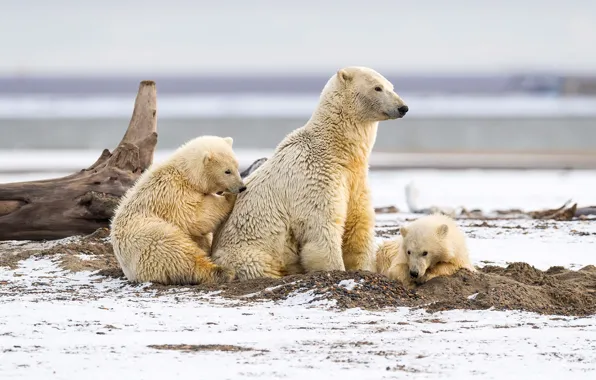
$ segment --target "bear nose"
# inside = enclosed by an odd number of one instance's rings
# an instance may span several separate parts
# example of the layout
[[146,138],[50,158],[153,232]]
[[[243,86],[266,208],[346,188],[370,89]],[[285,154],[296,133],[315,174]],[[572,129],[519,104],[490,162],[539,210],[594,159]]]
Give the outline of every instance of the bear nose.
[[406,105],[403,106],[398,108],[398,110],[401,116],[405,115],[409,110],[408,106]]
[[417,278],[419,274],[418,271],[412,270],[411,269],[409,273],[412,278]]
[[239,193],[240,193],[244,192],[247,188],[248,187],[244,186],[239,189]]

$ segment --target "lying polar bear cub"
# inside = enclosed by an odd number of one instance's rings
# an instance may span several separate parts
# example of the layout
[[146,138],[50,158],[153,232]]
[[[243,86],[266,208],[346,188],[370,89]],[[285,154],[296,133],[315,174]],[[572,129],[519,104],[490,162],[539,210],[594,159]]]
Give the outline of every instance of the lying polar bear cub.
[[470,261],[465,236],[452,219],[442,214],[433,214],[420,218],[400,229],[401,236],[395,239],[383,242],[377,252],[376,263],[378,272],[392,279],[401,281],[406,287],[411,287],[415,284],[421,284],[437,276],[448,276],[453,274],[463,267],[473,272],[475,269]]
[[115,255],[128,280],[134,282],[154,282],[164,284],[195,284],[209,282],[229,282],[234,276],[234,271],[212,263],[209,257],[212,234],[232,210],[237,194],[246,189],[238,170],[238,162],[232,149],[233,140],[229,137],[203,136],[187,142],[162,163],[152,165],[125,194],[115,212],[111,225],[111,239]]

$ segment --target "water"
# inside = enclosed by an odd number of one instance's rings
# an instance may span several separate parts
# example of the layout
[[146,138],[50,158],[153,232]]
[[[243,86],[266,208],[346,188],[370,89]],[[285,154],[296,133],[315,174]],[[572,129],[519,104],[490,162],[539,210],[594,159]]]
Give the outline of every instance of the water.
[[[505,166],[570,168],[596,168],[596,97],[564,97],[521,95],[497,96],[445,95],[425,96],[419,95],[404,96],[411,110],[404,119],[381,122],[373,154],[374,167],[498,166],[502,162]],[[29,171],[52,171],[55,164],[61,170],[76,170],[93,162],[103,148],[113,149],[119,142],[128,124],[136,95],[82,94],[77,96],[64,94],[16,94],[0,96],[0,172]],[[307,121],[318,101],[317,93],[259,93],[181,94],[166,93],[158,96],[158,154],[167,154],[184,142],[199,135],[210,134],[234,137],[236,150],[248,161],[268,155],[286,135]]]
[[[596,97],[562,97],[519,95],[502,96],[484,95],[479,96],[467,95],[440,96],[402,95],[410,108],[409,118],[478,118],[482,117],[495,118],[576,117],[596,117]],[[158,95],[159,117],[171,119],[206,118],[308,118],[318,102],[318,94],[277,93],[273,94],[240,93],[238,94],[174,94]],[[16,94],[0,96],[0,119],[25,119],[118,118],[130,116],[134,102],[134,95],[84,95]]]

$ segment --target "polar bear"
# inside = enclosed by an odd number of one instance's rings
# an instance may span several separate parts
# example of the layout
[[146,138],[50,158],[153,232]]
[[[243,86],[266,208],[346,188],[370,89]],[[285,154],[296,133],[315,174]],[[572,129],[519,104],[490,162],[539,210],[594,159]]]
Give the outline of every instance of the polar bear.
[[378,250],[376,259],[377,267],[377,272],[385,275],[392,279],[400,281],[410,288],[415,284],[421,284],[437,276],[450,276],[462,268],[475,271],[469,257],[465,236],[452,218],[442,214],[432,214],[420,218],[400,229],[400,236],[395,239],[383,242]]
[[264,277],[278,278],[284,275],[324,270],[374,270],[374,210],[371,203],[368,182],[368,160],[376,137],[378,121],[401,118],[409,111],[407,105],[393,90],[393,85],[379,73],[364,67],[350,67],[341,69],[329,79],[322,91],[318,105],[306,125],[290,133],[277,147],[273,155],[245,180],[249,191],[238,196],[234,209],[213,239],[213,260],[220,265],[234,268],[240,280]]
[[111,239],[115,255],[128,280],[134,282],[152,282],[164,284],[194,284],[210,282],[227,282],[233,278],[233,271],[214,264],[209,257],[212,234],[233,208],[236,195],[246,189],[238,170],[238,162],[232,149],[233,140],[229,137],[201,136],[184,144],[162,163],[152,165],[124,195],[116,210],[111,223]]

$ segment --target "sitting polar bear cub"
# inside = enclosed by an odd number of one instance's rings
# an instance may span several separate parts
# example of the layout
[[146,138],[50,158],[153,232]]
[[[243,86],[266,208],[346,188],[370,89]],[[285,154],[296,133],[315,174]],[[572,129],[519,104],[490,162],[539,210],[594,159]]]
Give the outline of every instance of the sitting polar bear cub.
[[[233,278],[233,271],[213,264],[209,258],[212,233],[229,214],[233,207],[236,195],[246,189],[238,171],[238,163],[232,148],[233,139],[210,136],[202,136],[187,142],[162,163],[151,166],[125,194],[115,212],[111,225],[111,238],[115,255],[128,280],[134,282],[154,282],[164,284],[195,284],[207,282],[227,282]],[[215,193],[227,192],[222,196]]]
[[321,93],[318,105],[306,125],[290,133],[277,147],[272,157],[246,179],[250,191],[240,195],[230,216],[214,236],[213,245],[213,260],[220,265],[234,268],[239,279],[243,280],[264,277],[280,277],[284,275],[324,270],[374,270],[374,214],[368,183],[368,160],[375,141],[379,121],[404,117],[408,109],[404,102],[394,91],[391,83],[372,69],[361,67],[349,67],[340,70],[330,78]]
[[471,271],[476,271],[470,261],[465,236],[452,219],[442,214],[434,214],[419,218],[407,226],[400,229],[401,236],[393,240],[383,242],[378,251],[376,260],[377,266],[377,272],[385,275],[392,279],[400,281],[409,288],[415,284],[421,284],[437,276],[448,276],[453,274],[461,268],[465,268]]

